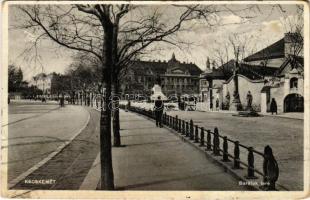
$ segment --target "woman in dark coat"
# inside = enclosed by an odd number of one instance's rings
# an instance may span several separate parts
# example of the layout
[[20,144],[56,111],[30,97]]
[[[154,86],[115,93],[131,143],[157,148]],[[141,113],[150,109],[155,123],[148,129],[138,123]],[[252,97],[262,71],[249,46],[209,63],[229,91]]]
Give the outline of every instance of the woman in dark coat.
[[277,115],[277,104],[274,98],[273,97],[270,105],[270,110],[273,116],[274,111]]

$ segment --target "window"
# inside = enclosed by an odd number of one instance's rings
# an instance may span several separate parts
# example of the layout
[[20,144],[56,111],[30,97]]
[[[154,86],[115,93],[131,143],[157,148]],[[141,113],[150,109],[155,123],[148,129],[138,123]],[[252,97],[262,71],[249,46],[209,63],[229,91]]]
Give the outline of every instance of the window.
[[290,81],[290,86],[291,90],[293,88],[298,88],[298,80],[295,76],[294,78],[291,78]]

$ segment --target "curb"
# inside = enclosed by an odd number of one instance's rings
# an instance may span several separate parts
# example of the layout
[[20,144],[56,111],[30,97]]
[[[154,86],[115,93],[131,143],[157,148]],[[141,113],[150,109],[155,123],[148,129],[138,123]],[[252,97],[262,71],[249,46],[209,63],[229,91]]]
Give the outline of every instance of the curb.
[[7,184],[9,189],[13,189],[13,187],[24,179],[42,166],[58,154],[69,144],[85,129],[89,122],[90,118],[90,114],[88,111],[88,117],[85,124],[83,125],[81,129],[80,129],[67,141],[60,146],[53,152],[51,153],[46,157],[38,163],[26,171],[21,174],[16,178]]
[[259,114],[265,117],[266,115],[266,117],[281,118],[288,119],[301,120],[305,120],[300,118],[289,117],[277,115],[269,115],[261,114],[261,113]]
[[85,177],[82,183],[79,188],[79,190],[96,190],[97,186],[100,181],[100,152],[99,152],[90,169],[88,173]]

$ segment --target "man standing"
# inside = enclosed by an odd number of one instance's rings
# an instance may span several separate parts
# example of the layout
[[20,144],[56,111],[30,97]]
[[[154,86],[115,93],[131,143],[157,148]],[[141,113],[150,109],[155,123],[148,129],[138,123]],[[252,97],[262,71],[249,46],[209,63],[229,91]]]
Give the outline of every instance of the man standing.
[[270,105],[270,110],[273,116],[273,113],[277,114],[277,104],[274,98],[273,97]]
[[164,108],[164,104],[163,101],[162,101],[160,96],[159,95],[157,100],[155,100],[155,104],[154,108],[156,120],[156,126],[162,127],[162,116]]

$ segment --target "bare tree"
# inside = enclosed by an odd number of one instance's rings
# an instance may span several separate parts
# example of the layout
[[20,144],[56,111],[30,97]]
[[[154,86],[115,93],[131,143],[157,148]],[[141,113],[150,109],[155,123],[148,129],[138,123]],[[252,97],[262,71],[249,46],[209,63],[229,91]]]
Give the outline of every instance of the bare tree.
[[123,67],[127,65],[136,56],[145,49],[155,42],[166,42],[172,44],[178,43],[174,38],[170,36],[181,30],[182,24],[193,19],[202,18],[207,19],[209,13],[213,13],[212,6],[208,6],[202,7],[198,5],[184,6],[179,6],[180,14],[176,21],[170,24],[166,23],[161,19],[162,15],[157,8],[144,15],[142,11],[143,7],[126,4],[118,5],[101,5],[97,4],[87,5],[78,4],[65,6],[53,5],[27,5],[18,7],[26,15],[27,19],[20,27],[29,30],[36,35],[38,40],[49,39],[61,46],[70,49],[88,53],[100,60],[102,68],[102,84],[106,92],[104,102],[104,106],[101,111],[100,126],[101,172],[101,189],[114,189],[111,149],[111,109],[109,106],[111,102],[111,94],[112,84],[117,85],[117,76]]
[[293,67],[297,66],[297,62],[296,57],[303,56],[303,49],[304,37],[303,33],[304,29],[304,9],[302,4],[296,4],[296,15],[294,16],[286,16],[284,10],[281,10],[281,11],[283,15],[283,20],[281,20],[281,22],[286,32],[287,36],[288,48],[284,50],[287,51],[289,56],[293,62]]
[[[104,107],[101,109],[100,126],[101,189],[114,189],[114,176],[112,167],[111,144],[111,109],[109,106],[112,100],[111,93],[118,94],[119,86],[119,76],[123,69],[130,65],[133,59],[142,55],[150,49],[154,43],[163,42],[177,47],[181,41],[177,38],[178,32],[186,30],[186,23],[192,20],[203,20],[206,25],[214,25],[213,16],[220,12],[233,12],[233,9],[223,7],[220,10],[218,6],[210,5],[180,5],[166,6],[164,10],[157,6],[148,6],[129,4],[79,4],[75,5],[26,5],[18,7],[26,17],[19,28],[26,30],[37,36],[35,41],[47,39],[53,41],[61,47],[86,53],[91,55],[99,61],[101,68],[101,84],[105,89]],[[114,134],[114,146],[120,146],[119,127]],[[114,122],[119,125],[119,115],[117,109]],[[170,12],[176,12],[174,18],[164,13],[169,13],[166,9],[170,9]]]

